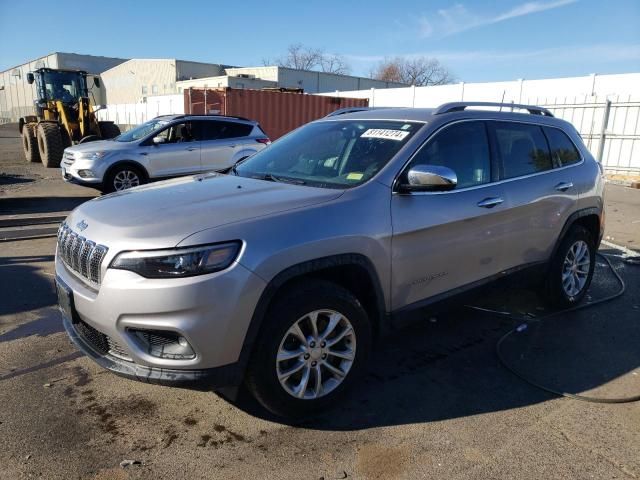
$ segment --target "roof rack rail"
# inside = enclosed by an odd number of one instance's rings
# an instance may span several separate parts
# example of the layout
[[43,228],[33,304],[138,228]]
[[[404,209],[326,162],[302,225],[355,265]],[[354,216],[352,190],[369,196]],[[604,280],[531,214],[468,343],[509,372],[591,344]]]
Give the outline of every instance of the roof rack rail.
[[531,114],[552,117],[554,116],[548,109],[541,107],[530,105],[511,103],[483,102],[449,102],[441,105],[435,109],[433,115],[462,111],[469,107],[496,107],[508,109],[513,109],[526,110]]
[[245,117],[232,115],[218,114],[214,114],[208,113],[210,114],[191,114],[191,116],[201,116],[216,117],[220,117],[239,120],[252,122],[255,121]]
[[370,107],[344,107],[346,108],[341,108],[331,112],[325,116],[325,118],[330,117],[338,116],[340,115],[370,110],[372,108]]

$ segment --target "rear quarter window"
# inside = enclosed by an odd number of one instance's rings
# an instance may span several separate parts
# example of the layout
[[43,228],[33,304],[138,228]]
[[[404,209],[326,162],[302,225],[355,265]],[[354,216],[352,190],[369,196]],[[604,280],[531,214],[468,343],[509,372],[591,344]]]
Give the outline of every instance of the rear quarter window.
[[493,126],[500,156],[503,166],[504,178],[508,179],[553,169],[553,165],[546,139],[540,126],[513,122],[493,122]]
[[582,159],[575,145],[567,135],[561,129],[545,127],[544,130],[546,136],[549,142],[552,158],[560,166],[565,166],[577,163]]
[[249,135],[253,129],[253,125],[246,124],[234,122],[219,122],[220,126],[220,133],[218,138],[222,139],[231,138],[244,137]]
[[212,120],[201,121],[198,121],[200,128],[199,132],[200,134],[201,140],[217,140],[234,138],[245,137],[249,135],[253,129],[253,125],[235,122]]

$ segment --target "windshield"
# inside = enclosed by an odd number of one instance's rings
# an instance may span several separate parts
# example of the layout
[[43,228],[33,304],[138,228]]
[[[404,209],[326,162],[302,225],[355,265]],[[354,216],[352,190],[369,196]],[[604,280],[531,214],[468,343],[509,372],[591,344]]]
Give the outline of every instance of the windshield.
[[267,148],[253,155],[236,167],[235,173],[242,176],[329,188],[349,188],[364,183],[375,175],[400,149],[423,124],[400,121],[362,120],[341,120],[311,123],[280,139]]
[[137,126],[130,130],[122,134],[115,138],[116,141],[123,142],[130,142],[138,140],[145,137],[151,133],[157,131],[161,129],[169,123],[169,121],[160,119],[154,119]]
[[60,100],[65,103],[76,102],[78,98],[87,96],[86,85],[85,79],[83,75],[77,72],[49,71],[45,71],[42,75],[42,85],[46,100]]

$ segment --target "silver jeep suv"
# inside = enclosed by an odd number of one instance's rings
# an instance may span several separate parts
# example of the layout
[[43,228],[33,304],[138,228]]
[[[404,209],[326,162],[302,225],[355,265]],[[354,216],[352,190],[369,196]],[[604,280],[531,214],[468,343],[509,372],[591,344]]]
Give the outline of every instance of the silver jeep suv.
[[98,188],[107,193],[123,190],[155,180],[184,175],[228,169],[238,161],[263,149],[271,142],[257,122],[239,117],[221,116],[169,115],[157,117],[122,134],[113,139],[79,144],[65,149],[61,165],[61,174],[65,181]]
[[496,106],[529,113],[498,112],[494,104],[454,103],[434,109],[388,109],[356,112],[325,118],[303,126],[234,167],[227,175],[208,173],[140,187],[91,200],[74,210],[60,228],[55,266],[59,301],[68,334],[80,349],[104,367],[126,377],[160,383],[208,382],[214,389],[245,384],[265,407],[279,415],[296,416],[333,404],[365,368],[373,341],[423,308],[433,308],[437,302],[513,272],[534,266],[544,274],[546,297],[562,308],[580,302],[589,286],[603,229],[603,182],[600,169],[573,127],[542,108],[518,105]]

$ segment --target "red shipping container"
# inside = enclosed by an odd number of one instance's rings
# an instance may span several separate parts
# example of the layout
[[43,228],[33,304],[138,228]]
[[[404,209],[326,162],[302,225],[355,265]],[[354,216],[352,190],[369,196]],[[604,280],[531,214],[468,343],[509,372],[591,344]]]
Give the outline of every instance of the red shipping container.
[[368,99],[345,98],[313,95],[282,91],[236,89],[226,87],[211,89],[192,88],[184,91],[185,113],[196,114],[218,114],[243,117],[258,121],[271,140],[275,139],[304,124],[325,116],[335,110],[348,107],[368,107]]

